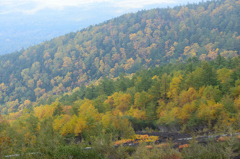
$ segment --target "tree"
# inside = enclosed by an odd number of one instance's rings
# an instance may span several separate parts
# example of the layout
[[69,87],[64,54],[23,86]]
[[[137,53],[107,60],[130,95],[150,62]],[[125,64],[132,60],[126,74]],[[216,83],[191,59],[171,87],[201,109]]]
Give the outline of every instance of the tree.
[[85,91],[86,91],[85,96],[86,98],[91,99],[95,98],[97,94],[95,87],[92,83],[91,85],[87,87]]
[[219,82],[220,80],[220,84],[222,88],[223,93],[224,92],[228,92],[231,86],[231,84],[233,80],[231,77],[232,73],[232,70],[227,69],[225,68],[221,68],[223,69],[219,69],[217,72],[217,77]]
[[167,99],[167,93],[169,90],[169,78],[167,74],[165,72],[161,78],[161,89],[160,87],[161,92],[163,92],[162,96],[166,101]]
[[180,75],[176,77],[173,77],[171,84],[170,82],[170,87],[168,93],[167,94],[169,98],[173,98],[177,96],[180,92],[180,87],[179,86],[182,80],[183,79],[181,75]]
[[134,97],[134,108],[137,108],[141,110],[146,110],[147,106],[152,99],[152,96],[144,91],[140,92],[142,93],[137,92]]
[[61,116],[59,115],[63,114],[63,108],[60,103],[57,103],[55,108],[53,112],[53,116]]
[[219,89],[219,86],[215,86],[215,87],[211,85],[212,86],[207,86],[204,90],[202,95],[202,99],[206,99],[210,100],[214,99],[213,100],[218,102],[219,101],[220,101],[222,93]]
[[61,135],[60,137],[56,130],[55,128],[54,130],[54,119],[52,117],[43,118],[45,119],[40,122],[40,128],[39,135],[37,139],[38,139],[38,146],[39,144],[38,150],[39,148],[41,152],[46,154],[51,153],[49,154],[53,155],[54,151],[58,145],[61,140]]
[[202,74],[202,78],[204,79],[202,79],[204,83],[206,86],[209,85],[217,85],[217,76],[215,70],[211,67],[213,66],[210,66],[207,62],[204,62],[203,66],[202,64],[202,71],[203,69]]
[[34,80],[32,79],[31,78],[28,82],[28,86],[29,88],[33,88],[34,84]]
[[203,119],[203,120],[207,121],[209,128],[211,128],[212,121],[216,119],[221,111],[223,107],[222,104],[216,103],[213,99],[211,100],[207,100],[207,102],[205,103],[201,102],[201,103],[198,109],[198,113],[197,115],[198,117]]
[[26,125],[29,132],[30,130],[31,135],[37,135],[39,132],[39,121],[38,117],[36,117],[31,114],[30,115],[26,120]]
[[107,95],[107,96],[111,95],[114,91],[115,89],[114,85],[113,80],[109,80],[105,77],[100,81],[100,85],[98,85],[102,88],[100,88],[102,93]]

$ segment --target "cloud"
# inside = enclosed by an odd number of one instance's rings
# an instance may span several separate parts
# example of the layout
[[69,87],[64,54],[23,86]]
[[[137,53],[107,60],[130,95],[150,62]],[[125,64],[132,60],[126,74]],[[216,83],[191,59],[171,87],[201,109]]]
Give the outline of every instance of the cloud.
[[114,7],[121,9],[139,8],[143,8],[146,5],[168,3],[177,3],[173,0],[137,0],[139,1],[133,0],[0,0],[0,14],[5,14],[15,12],[20,12],[26,14],[33,14],[39,11],[46,9],[62,10],[66,8],[67,7],[79,7],[81,8],[86,7],[89,5],[94,5],[100,3],[108,3]]
[[65,8],[66,7],[70,7],[74,6],[75,7],[82,7],[82,6],[94,3],[105,2],[110,0],[2,0],[4,1],[0,1],[0,13],[3,14],[14,12],[20,12],[28,14],[33,14],[41,10],[46,9],[54,9],[61,10]]
[[115,1],[114,4],[115,7],[126,8],[142,8],[146,5],[158,4],[162,4],[166,3],[169,4],[173,4],[177,3],[176,1],[172,0],[137,0],[139,1],[133,0],[123,0],[119,1]]

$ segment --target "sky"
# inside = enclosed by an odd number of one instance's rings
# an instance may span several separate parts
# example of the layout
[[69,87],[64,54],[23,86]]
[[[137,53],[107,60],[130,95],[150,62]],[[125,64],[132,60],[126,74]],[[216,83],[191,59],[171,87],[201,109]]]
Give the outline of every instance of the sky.
[[[78,7],[80,8],[100,3],[107,3],[112,6],[124,10],[131,8],[145,8],[143,7],[147,5],[158,4],[177,4],[181,3],[181,1],[171,0],[123,0],[0,0],[0,8],[1,6],[0,14],[6,14],[14,12],[17,12],[27,14],[34,14],[42,10],[46,9],[59,10],[63,10],[67,7]],[[191,1],[196,2],[196,0],[189,0]],[[182,3],[186,3],[186,1],[182,1]]]
[[74,32],[82,29],[90,25],[94,25],[99,23],[119,16],[126,13],[133,12],[144,9],[172,7],[189,3],[197,3],[203,0],[179,0],[181,1],[173,0],[0,0],[0,54],[10,53],[14,51],[19,50],[23,47],[26,48],[32,45],[38,44],[46,40],[49,40],[53,38],[73,31]]

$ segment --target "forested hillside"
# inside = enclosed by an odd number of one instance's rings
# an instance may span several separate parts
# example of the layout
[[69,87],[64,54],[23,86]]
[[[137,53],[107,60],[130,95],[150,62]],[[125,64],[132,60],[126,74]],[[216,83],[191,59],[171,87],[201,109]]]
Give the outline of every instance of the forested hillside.
[[[163,67],[146,70],[137,71],[131,78],[127,77],[123,74],[116,80],[104,78],[96,85],[92,85],[75,89],[73,93],[64,95],[56,99],[50,98],[46,101],[42,101],[33,107],[20,107],[19,111],[5,116],[10,122],[24,121],[26,117],[33,115],[39,120],[51,117],[55,118],[55,123],[61,135],[65,135],[75,133],[77,137],[83,131],[84,127],[76,134],[77,118],[81,117],[80,124],[85,124],[91,126],[85,135],[88,136],[90,131],[94,130],[94,124],[99,124],[106,128],[112,129],[113,125],[125,132],[128,125],[128,119],[132,127],[136,130],[140,130],[147,127],[177,131],[193,131],[202,126],[209,129],[213,129],[217,130],[221,129],[225,130],[229,126],[237,128],[238,127],[240,112],[240,56],[227,60],[218,54],[216,60],[207,62],[199,60],[195,57],[188,59],[185,65],[179,62],[173,64],[169,64]],[[122,124],[120,120],[126,120]],[[123,125],[117,127],[118,123]]]
[[[75,88],[91,84],[98,84],[103,77],[110,78],[114,78],[119,76],[122,71],[128,74],[134,73],[142,68],[159,67],[170,62],[184,62],[190,57],[196,56],[201,60],[214,60],[219,54],[223,57],[230,58],[237,56],[240,49],[240,1],[232,0],[224,1],[210,1],[198,4],[191,4],[184,6],[179,6],[174,8],[156,9],[140,11],[136,13],[127,14],[100,24],[95,26],[91,26],[76,33],[70,33],[62,36],[18,52],[6,55],[0,57],[0,100],[2,113],[6,114],[20,110],[31,105],[36,101],[46,101],[51,95],[59,95],[71,91]],[[87,97],[85,93],[82,98]]]
[[[208,131],[223,132],[233,132],[239,129],[240,105],[240,56],[227,60],[219,55],[216,60],[207,62],[198,60],[196,57],[190,59],[184,64],[180,62],[173,64],[169,64],[163,67],[139,71],[130,78],[127,77],[123,74],[116,80],[104,78],[98,85],[91,85],[87,88],[75,89],[72,94],[67,94],[57,99],[50,99],[32,107],[26,106],[28,103],[24,101],[26,107],[22,107],[16,112],[8,115],[0,116],[0,155],[17,154],[26,155],[26,153],[36,152],[45,158],[66,158],[62,155],[74,156],[79,159],[79,153],[90,153],[91,151],[82,152],[82,147],[90,146],[94,146],[95,155],[102,155],[111,156],[115,152],[117,156],[126,155],[128,151],[122,147],[118,148],[125,153],[117,153],[112,143],[120,139],[134,139],[134,131],[152,129],[171,132],[204,132]],[[235,149],[238,154],[240,147],[238,140],[234,141],[230,140],[225,145],[221,144],[212,146],[213,150],[205,149],[211,156],[214,154],[223,155],[230,154],[231,157]],[[200,155],[195,153],[203,150],[204,146],[188,152],[179,156],[197,156],[189,158],[196,158]],[[179,152],[166,149],[158,155]],[[81,139],[82,142],[77,144],[70,143],[70,138],[75,142]],[[203,152],[200,158],[206,158],[207,154]],[[145,142],[155,142],[154,137]],[[106,149],[106,144],[112,145]],[[197,142],[190,142],[196,146]],[[221,145],[224,149],[219,151]]]

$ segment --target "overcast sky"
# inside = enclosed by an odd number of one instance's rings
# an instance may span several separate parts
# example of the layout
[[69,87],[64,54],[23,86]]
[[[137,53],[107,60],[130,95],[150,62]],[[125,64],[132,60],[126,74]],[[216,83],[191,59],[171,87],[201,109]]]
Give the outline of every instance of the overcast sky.
[[106,3],[114,7],[125,10],[133,8],[138,8],[140,9],[147,5],[158,4],[167,4],[173,6],[171,5],[178,4],[186,4],[187,2],[191,3],[194,2],[198,2],[201,0],[188,0],[190,1],[184,0],[179,0],[181,1],[173,0],[0,0],[0,14],[7,14],[9,13],[18,12],[26,14],[34,14],[38,12],[46,9],[59,10],[63,10],[67,7],[87,7],[91,5],[96,5],[100,3]]

